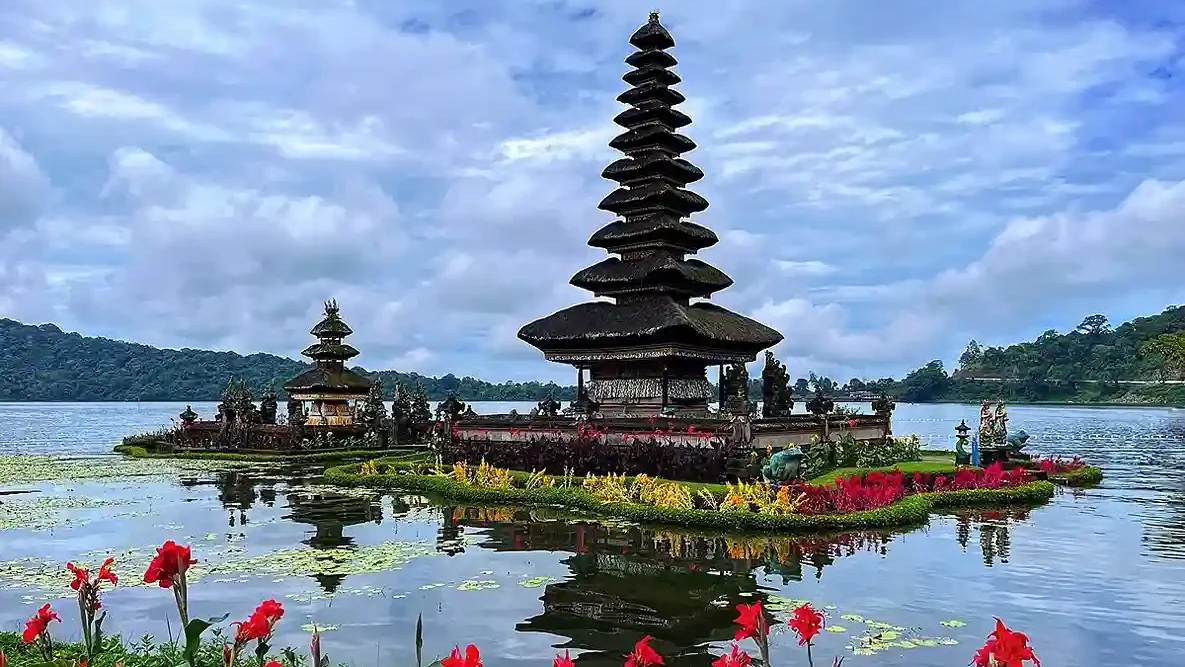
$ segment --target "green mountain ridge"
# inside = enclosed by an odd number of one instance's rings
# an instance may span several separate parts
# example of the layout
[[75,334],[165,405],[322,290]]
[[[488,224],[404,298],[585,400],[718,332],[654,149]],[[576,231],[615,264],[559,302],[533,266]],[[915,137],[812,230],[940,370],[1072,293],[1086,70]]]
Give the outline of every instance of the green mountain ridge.
[[[1013,402],[1033,402],[1185,404],[1185,385],[1157,383],[1165,379],[1185,379],[1185,307],[1171,306],[1158,315],[1137,318],[1112,329],[1103,314],[1090,315],[1070,332],[1047,331],[1033,341],[998,347],[984,347],[971,340],[951,375],[940,360],[931,361],[899,381],[887,378],[868,382],[854,377],[844,385],[812,373],[795,381],[795,393],[800,397],[818,385],[831,394],[853,391],[884,391],[904,402],[972,401],[1001,399]],[[308,369],[312,364],[270,354],[183,349],[168,349],[63,331],[54,324],[31,325],[0,318],[0,401],[217,401],[229,378],[240,377],[258,392],[271,385],[282,398],[282,383]],[[536,401],[550,395],[559,400],[573,400],[576,388],[549,382],[492,382],[449,374],[439,378],[392,371],[370,371],[355,366],[356,371],[382,380],[389,390],[397,381],[421,388],[435,401],[453,392],[466,401]],[[760,377],[752,378],[749,395],[756,400],[760,394]]]
[[[258,392],[271,385],[283,398],[282,384],[312,366],[308,363],[265,353],[243,355],[233,352],[191,349],[162,349],[141,344],[65,332],[53,324],[31,325],[0,318],[0,401],[217,401],[229,378],[237,376]],[[440,400],[453,390],[462,400],[535,401],[552,394],[559,400],[572,400],[575,388],[540,382],[513,382],[495,383],[449,374],[439,378],[392,371],[370,371],[355,366],[355,371],[381,379],[389,392],[396,381],[425,389],[430,399]]]

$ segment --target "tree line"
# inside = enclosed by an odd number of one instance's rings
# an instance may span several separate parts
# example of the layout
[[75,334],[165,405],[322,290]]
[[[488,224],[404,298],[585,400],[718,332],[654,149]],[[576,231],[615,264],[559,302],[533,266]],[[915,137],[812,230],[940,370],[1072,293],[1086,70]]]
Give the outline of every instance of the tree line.
[[[1142,317],[1112,328],[1104,314],[1091,315],[1066,334],[1049,329],[1032,341],[1001,347],[985,347],[972,339],[951,374],[940,360],[931,361],[899,380],[851,378],[843,384],[812,372],[794,381],[794,394],[804,396],[819,388],[831,395],[859,392],[885,393],[907,402],[968,401],[999,398],[1009,400],[1114,400],[1125,395],[1152,402],[1185,402],[1185,385],[1131,387],[1118,384],[1122,380],[1185,379],[1185,308],[1173,306],[1158,315]],[[271,386],[283,400],[282,384],[311,366],[300,361],[263,353],[249,355],[193,349],[174,350],[64,332],[54,324],[31,325],[0,318],[0,401],[217,401],[229,378],[238,377],[259,393]],[[432,400],[441,400],[451,392],[466,401],[537,401],[549,396],[566,402],[575,398],[575,386],[546,382],[492,382],[449,374],[437,378],[390,370],[372,371],[356,367],[361,374],[382,380],[388,388],[398,382],[421,389]],[[760,376],[750,381],[750,395],[755,399],[761,395]]]

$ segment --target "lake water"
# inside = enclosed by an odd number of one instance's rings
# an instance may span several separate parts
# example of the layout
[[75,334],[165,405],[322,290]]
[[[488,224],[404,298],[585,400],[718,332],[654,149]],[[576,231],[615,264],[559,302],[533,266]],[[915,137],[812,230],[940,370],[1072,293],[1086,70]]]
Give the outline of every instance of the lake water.
[[[651,633],[669,665],[709,665],[709,652],[732,638],[733,605],[761,596],[774,604],[805,598],[828,610],[829,623],[842,629],[819,637],[815,660],[828,664],[832,653],[847,655],[844,665],[965,666],[996,616],[1028,633],[1046,667],[1094,665],[1160,666],[1179,663],[1185,642],[1185,412],[1166,409],[1014,407],[1010,426],[1030,432],[1035,453],[1080,454],[1105,469],[1105,484],[1089,491],[1060,493],[1050,504],[1033,510],[935,515],[927,527],[902,534],[852,534],[810,538],[729,537],[601,523],[552,511],[455,507],[420,497],[340,490],[318,485],[317,470],[195,462],[134,461],[108,454],[123,434],[164,426],[184,404],[0,404],[0,628],[17,630],[44,600],[54,601],[65,621],[58,633],[79,637],[63,564],[72,559],[95,563],[111,552],[126,583],[136,583],[155,546],[167,538],[191,543],[198,560],[191,592],[192,615],[245,618],[261,599],[275,597],[287,607],[275,645],[307,646],[306,623],[333,628],[322,639],[330,658],[357,666],[413,664],[415,618],[423,613],[427,657],[446,653],[455,643],[477,642],[487,665],[549,664],[556,650],[571,649],[580,666],[617,665],[636,639]],[[106,596],[107,630],[133,637],[176,630],[172,596],[158,588],[122,585]],[[900,405],[893,420],[895,433],[916,432],[932,448],[951,448],[959,419],[975,422],[977,405]],[[870,619],[923,646],[852,656],[869,631]],[[792,636],[783,632],[773,638],[775,665],[806,664]],[[529,404],[474,404],[479,412],[531,409]],[[214,405],[193,405],[208,416]]]

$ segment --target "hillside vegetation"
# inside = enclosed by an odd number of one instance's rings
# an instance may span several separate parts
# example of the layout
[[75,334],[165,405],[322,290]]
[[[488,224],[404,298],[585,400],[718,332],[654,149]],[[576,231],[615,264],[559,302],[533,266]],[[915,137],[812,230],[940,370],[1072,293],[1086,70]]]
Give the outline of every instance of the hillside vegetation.
[[[19,401],[163,401],[168,400],[217,401],[230,376],[238,376],[259,392],[272,383],[282,398],[281,384],[311,367],[299,361],[268,354],[241,355],[236,353],[189,349],[173,350],[64,332],[52,324],[28,325],[8,319],[0,319],[0,400]],[[433,400],[440,400],[453,390],[464,400],[536,401],[553,392],[558,400],[570,400],[573,389],[552,383],[524,382],[491,383],[469,377],[458,378],[450,374],[439,378],[390,371],[372,372],[355,368],[370,377],[380,377],[389,389],[397,381],[421,386]]]
[[[1172,306],[1159,315],[1138,318],[1112,329],[1104,315],[1091,315],[1065,334],[1050,329],[1033,341],[1001,347],[984,347],[972,340],[960,358],[956,372],[949,374],[941,360],[931,361],[899,381],[890,378],[868,381],[853,378],[844,384],[810,373],[793,382],[798,401],[817,386],[840,398],[847,391],[886,392],[905,402],[1004,400],[1016,402],[1052,401],[1185,404],[1185,385],[1157,383],[1185,378],[1185,308]],[[217,400],[229,377],[241,377],[257,392],[272,384],[283,399],[281,384],[310,367],[303,362],[268,354],[243,354],[190,349],[173,350],[64,332],[51,323],[35,326],[0,318],[0,400],[35,401],[90,401]],[[434,401],[453,391],[463,400],[536,401],[550,394],[561,400],[574,399],[574,387],[538,382],[506,382],[499,384],[449,374],[439,378],[392,371],[356,370],[366,375],[381,378],[388,388],[398,381],[422,387]],[[751,380],[750,397],[757,401],[761,391],[759,375]]]
[[1105,315],[1097,314],[1086,317],[1075,329],[1066,333],[1048,330],[1032,341],[1001,347],[982,347],[972,339],[959,359],[959,368],[949,376],[940,361],[933,361],[907,375],[898,388],[900,399],[909,401],[1002,399],[1029,401],[1164,403],[1185,403],[1185,386],[1174,384],[1156,384],[1163,380],[1182,380],[1185,369],[1185,307],[1171,306],[1159,315],[1137,318],[1112,329]]

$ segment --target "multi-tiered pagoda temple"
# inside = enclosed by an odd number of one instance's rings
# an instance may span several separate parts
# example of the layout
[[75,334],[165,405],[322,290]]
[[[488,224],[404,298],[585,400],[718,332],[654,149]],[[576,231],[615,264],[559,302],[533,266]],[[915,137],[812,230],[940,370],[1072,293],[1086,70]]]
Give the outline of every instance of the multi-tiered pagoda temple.
[[[676,43],[654,12],[647,23],[633,34],[629,42],[639,50],[625,60],[633,69],[622,77],[631,87],[616,99],[631,106],[613,120],[627,130],[609,143],[625,155],[608,166],[601,175],[620,186],[601,201],[599,208],[620,217],[594,233],[588,243],[614,255],[575,274],[570,283],[612,301],[594,301],[573,306],[522,327],[518,337],[544,352],[546,359],[577,366],[580,389],[607,415],[697,414],[707,412],[714,393],[706,376],[706,366],[754,361],[757,353],[782,341],[782,335],[768,326],[713,304],[692,299],[707,298],[731,285],[733,280],[710,264],[688,257],[719,242],[710,229],[684,219],[709,207],[706,199],[684,187],[704,177],[703,171],[679,156],[697,147],[693,141],[676,130],[692,123],[689,116],[673,108],[686,98],[672,87],[681,80],[670,68],[678,63],[667,51]],[[584,380],[584,368],[591,372],[587,384]]]
[[305,426],[351,426],[354,422],[353,404],[365,398],[372,384],[370,380],[346,368],[345,363],[360,352],[342,340],[354,332],[341,318],[337,302],[332,300],[325,303],[324,318],[309,331],[320,341],[303,350],[302,355],[314,359],[316,366],[291,380],[283,386],[292,402],[301,401],[307,412]]

